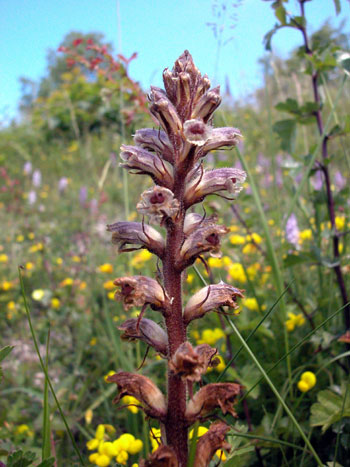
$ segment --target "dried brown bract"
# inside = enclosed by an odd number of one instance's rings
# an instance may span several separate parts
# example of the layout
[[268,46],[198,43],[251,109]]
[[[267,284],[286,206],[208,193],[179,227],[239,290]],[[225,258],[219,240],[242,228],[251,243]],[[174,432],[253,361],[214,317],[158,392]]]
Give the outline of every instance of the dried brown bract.
[[145,305],[150,305],[153,310],[161,311],[166,309],[167,303],[163,288],[159,285],[157,281],[145,276],[130,276],[126,277],[122,277],[115,280],[114,283],[118,289],[115,294],[115,300],[123,302],[124,309],[128,310],[133,307],[142,307]]
[[230,430],[229,426],[222,422],[218,422],[211,425],[208,431],[202,436],[200,438],[197,445],[196,454],[194,463],[194,467],[207,467],[214,455],[218,449],[224,449],[230,452],[231,446],[225,440],[226,433]]
[[166,332],[156,323],[152,320],[145,318],[140,319],[136,318],[132,318],[127,320],[117,328],[125,334],[120,335],[122,339],[132,341],[137,339],[143,341],[148,345],[152,346],[155,350],[163,355],[167,355],[168,338]]
[[160,445],[157,450],[150,455],[148,460],[142,460],[139,465],[141,467],[178,467],[179,464],[175,453],[173,449],[168,446]]
[[123,397],[127,395],[135,397],[142,405],[143,409],[148,416],[158,419],[163,419],[166,414],[166,402],[164,396],[155,384],[148,378],[144,376],[127,372],[121,372],[108,376],[107,381],[111,383],[116,383],[119,391],[118,395],[114,398],[113,403],[118,403],[121,399]]
[[187,404],[186,413],[186,417],[189,422],[192,423],[199,417],[203,417],[217,408],[220,408],[223,414],[229,413],[236,418],[237,414],[233,408],[233,406],[241,390],[241,385],[234,383],[211,383],[201,388]]
[[202,376],[211,364],[213,358],[218,351],[207,344],[203,344],[193,348],[191,344],[187,341],[178,348],[171,360],[169,360],[169,366],[170,370],[179,375],[182,379],[189,381],[200,381]]
[[186,323],[188,323],[193,320],[203,317],[206,313],[224,306],[236,309],[240,306],[237,303],[237,298],[244,298],[243,291],[221,281],[220,283],[207,286],[201,289],[189,299],[184,311],[184,319]]

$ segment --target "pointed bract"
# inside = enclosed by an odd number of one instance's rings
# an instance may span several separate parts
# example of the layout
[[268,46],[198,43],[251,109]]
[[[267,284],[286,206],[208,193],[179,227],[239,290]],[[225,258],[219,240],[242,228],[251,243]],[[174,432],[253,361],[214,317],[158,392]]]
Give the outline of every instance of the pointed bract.
[[152,320],[145,318],[140,319],[136,318],[132,318],[127,320],[118,327],[119,330],[124,332],[121,337],[122,339],[132,341],[137,339],[143,341],[148,345],[152,346],[155,350],[163,355],[167,355],[168,339],[166,332],[156,323]]
[[146,276],[132,276],[130,277],[122,277],[115,280],[114,283],[118,289],[115,294],[115,300],[123,302],[124,309],[128,310],[133,307],[142,307],[145,305],[150,305],[153,310],[160,311],[165,310],[167,306],[167,301],[163,289],[156,280],[153,279]]
[[209,429],[204,435],[200,437],[197,444],[196,453],[194,464],[194,467],[207,467],[212,459],[217,450],[222,449],[228,450],[229,452],[231,448],[230,444],[225,441],[225,437],[226,433],[230,430],[229,426],[222,422],[212,423]]

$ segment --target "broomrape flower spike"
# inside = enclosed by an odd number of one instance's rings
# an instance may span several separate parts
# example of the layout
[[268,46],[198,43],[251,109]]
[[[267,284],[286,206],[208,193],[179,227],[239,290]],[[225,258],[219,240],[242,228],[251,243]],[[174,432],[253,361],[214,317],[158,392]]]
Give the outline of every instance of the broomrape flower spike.
[[[187,329],[190,323],[212,311],[224,312],[223,307],[234,310],[238,308],[237,300],[244,297],[243,291],[223,282],[205,287],[190,298],[183,311],[182,288],[187,276],[186,269],[198,258],[204,260],[204,256],[220,257],[221,239],[230,231],[225,225],[218,225],[216,216],[207,217],[187,210],[214,194],[232,199],[237,197],[246,178],[245,171],[233,167],[205,170],[205,157],[210,151],[234,147],[243,136],[237,128],[213,128],[212,115],[221,102],[219,86],[210,90],[210,80],[197,69],[189,52],[185,51],[176,61],[172,70],[165,69],[163,76],[165,90],[153,86],[149,95],[151,115],[160,128],[136,130],[134,145],[121,146],[121,166],[132,173],[148,175],[155,185],[143,193],[137,207],[138,212],[152,223],[158,225],[156,229],[142,222],[117,222],[106,227],[112,234],[112,242],[118,245],[119,253],[142,248],[160,258],[157,280],[143,276],[122,277],[113,281],[117,288],[115,299],[123,303],[125,310],[135,307],[142,310],[138,317],[131,317],[118,326],[124,340],[141,340],[168,361],[166,395],[147,377],[122,371],[106,377],[108,382],[117,384],[119,393],[114,401],[133,405],[131,401],[137,401],[137,406],[160,423],[160,429],[152,429],[151,441],[153,450],[149,458],[140,462],[140,466],[164,465],[186,467],[188,459],[189,428],[197,421],[210,418],[216,410],[236,416],[233,406],[242,387],[234,382],[203,385],[202,376],[212,367],[223,362],[216,357],[217,349],[210,347],[226,334],[220,329],[206,342],[205,335],[195,348],[187,341]],[[230,447],[224,438],[229,426],[222,422],[212,424],[198,442],[194,466],[207,467],[215,454],[222,460]],[[159,312],[160,318],[157,323],[143,316],[147,306]],[[110,458],[109,451],[98,448],[100,453]],[[100,463],[108,460],[99,458]]]

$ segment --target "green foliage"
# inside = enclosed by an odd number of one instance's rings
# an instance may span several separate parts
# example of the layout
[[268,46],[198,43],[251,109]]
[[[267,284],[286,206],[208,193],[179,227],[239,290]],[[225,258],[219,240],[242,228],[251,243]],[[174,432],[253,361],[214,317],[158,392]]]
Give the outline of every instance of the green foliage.
[[[0,363],[1,363],[12,350],[14,348],[11,346],[6,346],[1,349],[0,350]],[[3,374],[2,369],[0,364],[0,382],[0,384],[3,376]]]
[[339,392],[328,389],[318,392],[317,397],[317,402],[311,406],[310,426],[318,426],[322,427],[322,431],[323,433],[329,428],[344,417],[350,417],[350,385],[343,384]]
[[[29,451],[24,453],[21,449],[8,456],[7,463],[7,467],[26,467],[32,465],[35,461],[36,457],[35,453]],[[44,461],[39,464],[36,464],[37,467],[51,467],[54,465],[55,459],[51,458]]]

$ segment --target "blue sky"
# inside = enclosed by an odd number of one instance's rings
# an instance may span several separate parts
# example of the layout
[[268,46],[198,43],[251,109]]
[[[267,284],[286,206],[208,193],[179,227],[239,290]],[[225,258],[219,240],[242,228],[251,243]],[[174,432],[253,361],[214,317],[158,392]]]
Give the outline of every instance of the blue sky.
[[[212,10],[213,0],[119,0],[119,16],[117,12],[118,0],[0,0],[0,122],[14,116],[20,93],[18,78],[22,75],[37,81],[46,72],[46,53],[49,48],[56,49],[65,34],[73,30],[84,32],[103,32],[108,40],[114,44],[115,50],[129,56],[134,52],[138,52],[138,58],[130,65],[130,75],[146,89],[152,84],[161,86],[161,72],[166,67],[171,67],[175,59],[186,49],[190,51],[199,69],[208,74],[211,79],[223,85],[227,76],[234,97],[244,96],[261,83],[261,71],[256,60],[265,53],[262,42],[264,34],[274,25],[275,21],[269,2],[258,0],[227,1],[228,12],[223,35],[224,39],[233,38],[217,53],[217,43],[208,23],[215,21]],[[312,31],[320,26],[329,17],[335,26],[343,19],[349,17],[350,7],[348,1],[342,0],[342,13],[336,18],[333,0],[314,0],[305,4]],[[301,35],[293,31],[283,31],[278,34],[273,44],[274,52],[286,56],[291,49],[300,43]],[[297,0],[289,0],[288,6],[291,11],[296,11]],[[233,23],[229,18],[233,12],[237,16]],[[232,3],[241,3],[236,9],[232,7]],[[344,30],[349,32],[349,20]]]

